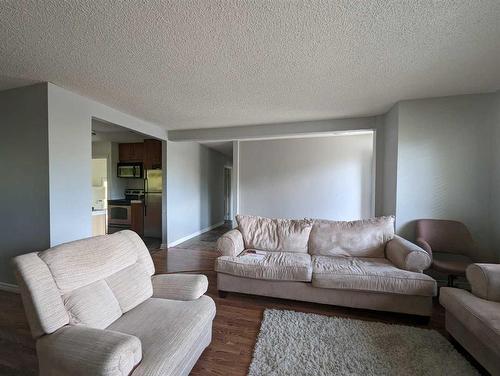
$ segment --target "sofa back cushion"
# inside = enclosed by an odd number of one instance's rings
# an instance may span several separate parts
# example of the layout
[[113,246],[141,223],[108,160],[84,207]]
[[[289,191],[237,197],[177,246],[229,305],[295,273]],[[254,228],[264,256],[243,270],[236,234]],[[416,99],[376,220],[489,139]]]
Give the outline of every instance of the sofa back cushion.
[[394,216],[387,216],[355,221],[312,220],[313,224],[309,240],[309,253],[313,255],[334,256],[377,257],[384,257],[385,244],[394,237]]
[[[21,291],[32,330],[35,337],[51,333],[66,324],[82,324],[90,327],[102,329],[108,326],[123,314],[152,296],[152,288],[151,277],[154,273],[154,266],[148,250],[143,242],[136,233],[127,230],[110,235],[99,236],[63,244],[39,253],[32,253],[15,258],[20,285],[24,287]],[[43,291],[34,282],[39,278],[43,279]],[[47,309],[46,304],[51,304],[51,309]]]
[[240,232],[242,233],[244,243],[246,249],[256,249],[274,252],[291,252],[308,253],[308,241],[312,226],[312,222],[305,220],[275,219],[253,216],[238,215],[236,218]]

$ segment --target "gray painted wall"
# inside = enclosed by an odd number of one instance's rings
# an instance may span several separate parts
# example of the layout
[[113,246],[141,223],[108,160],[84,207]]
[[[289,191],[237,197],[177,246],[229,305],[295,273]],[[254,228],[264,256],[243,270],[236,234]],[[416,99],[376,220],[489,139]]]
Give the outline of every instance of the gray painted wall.
[[89,183],[91,178],[91,123],[93,118],[109,122],[164,140],[166,139],[166,131],[158,126],[133,117],[49,83],[48,88],[48,113],[50,178],[49,182],[50,202],[50,234],[51,246],[73,240],[91,236],[91,187]]
[[493,104],[494,108],[494,121],[492,142],[493,153],[492,184],[492,189],[491,194],[492,200],[490,220],[492,237],[492,247],[496,254],[498,263],[500,260],[500,90],[495,95]]
[[0,181],[0,205],[2,209],[0,219],[0,226],[2,234],[0,238],[0,282],[15,283],[14,274],[12,270],[11,257],[31,251],[43,250],[49,247],[49,166],[47,116],[47,93],[45,83],[32,86],[0,92],[0,126],[2,133],[0,140],[0,161],[4,167]]
[[397,104],[383,117],[384,126],[383,143],[383,150],[381,150],[381,157],[383,164],[381,174],[383,182],[383,188],[381,210],[381,215],[396,215],[397,181],[398,151],[398,136],[399,108]]
[[372,203],[373,133],[360,135],[319,137],[252,141],[239,142],[239,213],[271,217],[292,218],[308,217],[347,220],[367,218],[373,215]]
[[486,250],[490,246],[490,227],[489,218],[491,185],[490,187],[492,148],[490,137],[493,123],[491,95],[468,95],[399,102],[399,113],[397,183],[397,221],[398,231],[404,236],[411,239],[414,237],[414,220],[420,218],[454,219],[464,222],[471,230],[475,238]]
[[167,142],[167,206],[168,228],[168,240],[170,244],[218,223],[223,222],[224,218],[224,205],[223,176],[224,166],[227,162],[227,157],[220,153],[194,142]]
[[54,86],[48,86],[48,93],[49,169],[50,204],[50,237],[52,246],[69,241],[91,236],[91,187],[90,183],[91,169],[91,119],[86,106],[82,106],[78,96],[73,94]]

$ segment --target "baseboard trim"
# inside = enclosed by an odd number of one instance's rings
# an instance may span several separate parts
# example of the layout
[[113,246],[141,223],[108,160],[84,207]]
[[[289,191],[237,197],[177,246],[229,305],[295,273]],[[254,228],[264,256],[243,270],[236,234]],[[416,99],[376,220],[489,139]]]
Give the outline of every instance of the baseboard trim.
[[181,238],[175,241],[168,243],[168,247],[173,247],[184,242],[202,234],[211,230],[218,227],[222,226],[225,222],[223,221],[221,222],[220,222],[200,230],[196,232]]
[[0,290],[4,291],[11,292],[19,294],[20,292],[19,287],[18,285],[2,282],[0,282]]

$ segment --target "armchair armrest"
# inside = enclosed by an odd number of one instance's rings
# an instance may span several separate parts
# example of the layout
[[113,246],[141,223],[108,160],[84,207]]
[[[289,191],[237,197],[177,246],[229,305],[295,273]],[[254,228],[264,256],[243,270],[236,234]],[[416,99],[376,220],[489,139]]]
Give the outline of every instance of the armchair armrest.
[[500,264],[492,264],[476,263],[468,266],[466,270],[466,276],[471,286],[472,293],[481,298],[492,301],[500,302]]
[[431,257],[432,260],[432,249],[429,243],[424,239],[420,237],[418,238],[417,238],[415,243],[427,252]]
[[396,235],[396,236],[387,243],[386,248],[386,257],[396,266],[401,269],[417,272],[422,272],[430,266],[432,261],[430,255],[425,250],[405,239]]
[[235,229],[225,233],[219,238],[217,242],[217,247],[218,251],[221,256],[237,256],[244,251],[244,243],[242,234],[239,230]]
[[152,276],[153,292],[153,297],[158,298],[187,301],[191,300],[195,300],[202,296],[208,289],[208,278],[204,275],[176,274],[161,274]]
[[40,337],[36,344],[41,375],[85,375],[124,376],[129,375],[142,358],[142,349],[140,340],[134,336],[114,331],[91,328],[81,325],[65,326],[51,334]]

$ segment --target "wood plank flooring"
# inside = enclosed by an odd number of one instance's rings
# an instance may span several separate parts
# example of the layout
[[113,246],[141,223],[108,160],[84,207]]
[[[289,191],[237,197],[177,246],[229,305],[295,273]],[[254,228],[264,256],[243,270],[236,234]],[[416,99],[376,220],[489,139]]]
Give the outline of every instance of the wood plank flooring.
[[[206,274],[209,280],[209,294],[216,302],[217,312],[213,327],[213,339],[211,344],[204,352],[191,373],[193,375],[245,376],[250,364],[263,313],[266,308],[287,309],[303,312],[309,312],[332,316],[416,326],[435,329],[451,341],[456,347],[481,373],[486,374],[484,370],[457,344],[449,337],[444,327],[444,309],[435,301],[433,314],[429,323],[423,324],[415,317],[407,315],[347,308],[231,293],[224,300],[218,297],[216,287],[216,273],[212,270],[216,256],[215,241],[228,228],[220,227],[167,250],[155,250],[152,255],[157,273],[168,273],[179,272],[192,273],[196,272]],[[0,375],[37,375],[37,365],[35,343],[31,337],[19,294],[0,291]]]

